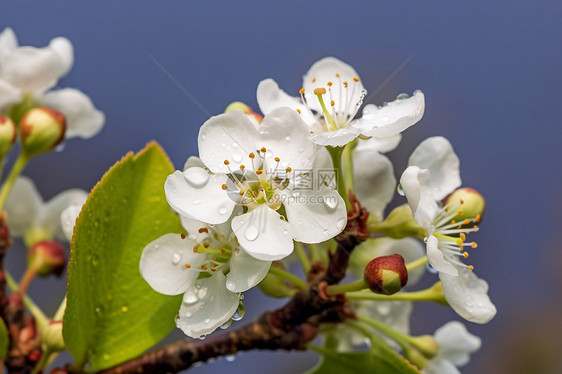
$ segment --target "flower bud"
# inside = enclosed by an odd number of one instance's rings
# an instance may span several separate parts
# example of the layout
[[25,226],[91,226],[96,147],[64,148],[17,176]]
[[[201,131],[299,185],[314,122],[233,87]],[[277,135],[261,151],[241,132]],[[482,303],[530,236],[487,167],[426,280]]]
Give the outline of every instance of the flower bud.
[[258,122],[259,123],[261,123],[263,119],[263,116],[254,112],[251,107],[242,102],[236,101],[228,105],[226,109],[225,108],[225,113],[231,110],[237,110],[241,111],[247,115],[254,117]]
[[465,187],[456,190],[445,199],[444,204],[448,204],[450,206],[446,210],[458,210],[458,214],[452,219],[458,222],[468,218],[477,218],[477,222],[480,220],[485,210],[485,199],[479,192],[471,188]]
[[42,338],[43,342],[47,347],[50,352],[58,352],[62,351],[66,348],[65,345],[62,332],[63,325],[62,321],[51,321],[48,325],[43,332]]
[[408,237],[417,237],[422,238],[428,235],[423,228],[421,228],[413,217],[412,210],[408,204],[403,204],[393,209],[383,222],[376,223],[372,225],[372,229],[394,239],[398,239]]
[[35,243],[28,252],[27,262],[29,268],[34,268],[39,276],[46,276],[53,274],[59,276],[61,275],[66,263],[64,250],[61,244],[53,240],[49,241],[43,241]]
[[[268,273],[264,279],[258,285],[261,290],[265,295],[276,298],[281,298],[290,297],[295,294],[296,290],[286,283],[284,279],[272,273]],[[284,270],[284,266],[281,263],[277,262],[273,262],[271,266],[280,268]]]
[[439,345],[436,341],[433,336],[429,335],[421,335],[423,336],[413,337],[409,340],[410,344],[420,351],[426,358],[430,359],[438,355],[439,349]]
[[66,120],[64,115],[52,109],[44,107],[38,107],[30,110],[24,115],[20,123],[20,133],[23,150],[29,157],[47,152],[53,149],[63,140],[66,128]]
[[403,352],[404,356],[411,364],[415,365],[418,369],[422,370],[428,367],[429,365],[428,361],[424,355],[419,351],[415,348],[410,347]]
[[16,131],[16,127],[14,123],[9,117],[5,117],[0,115],[0,160],[7,155],[13,146],[16,140],[17,133]]
[[377,257],[370,262],[366,267],[364,273],[364,279],[370,290],[378,294],[382,294],[391,295],[397,292],[407,284],[408,278],[408,274],[403,257],[397,254],[392,255]]

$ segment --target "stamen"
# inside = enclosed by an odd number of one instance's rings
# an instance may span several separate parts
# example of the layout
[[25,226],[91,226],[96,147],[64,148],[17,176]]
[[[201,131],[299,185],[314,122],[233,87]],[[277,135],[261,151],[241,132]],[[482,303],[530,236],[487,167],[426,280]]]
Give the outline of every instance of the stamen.
[[355,82],[359,82],[359,78],[358,77],[354,77],[353,79]]
[[338,129],[336,124],[334,120],[328,111],[323,100],[322,95],[326,93],[326,89],[324,88],[315,88],[314,93],[317,97],[322,109],[324,116],[326,120],[330,125],[330,129],[331,131],[335,131]]
[[344,81],[343,84],[347,89],[348,86],[348,82],[346,81]]
[[479,223],[481,219],[481,215],[479,213],[475,218],[475,222],[478,223]]
[[263,172],[263,170],[259,169],[261,170],[256,170],[256,172],[254,172],[258,175],[261,175]]
[[252,151],[249,155],[249,158],[254,159],[255,157],[255,155]]
[[341,76],[337,73],[336,72],[336,77],[340,78],[339,77]]
[[231,164],[230,163],[228,160],[224,160],[224,164],[227,165]]
[[241,196],[245,194],[245,191],[244,190],[240,190],[239,193]]
[[222,184],[221,188],[224,190],[227,190],[228,188],[226,184]]
[[224,252],[225,254],[226,250],[225,248],[221,248],[220,250],[223,254]]
[[215,270],[216,272],[216,267],[211,267],[210,270],[214,272]]
[[473,265],[470,265],[466,268],[469,268],[467,269],[472,271],[474,268],[474,266]]
[[207,248],[211,245],[207,242],[204,242],[203,245],[204,248]]
[[189,269],[190,267],[191,269],[191,265],[189,264],[185,264],[185,266],[184,264],[185,268]]
[[315,83],[316,79],[317,78],[313,78],[312,81],[312,83]]
[[208,233],[208,229],[205,227],[203,227],[199,229],[198,232],[201,233]]
[[201,265],[200,269],[203,270],[207,270],[207,266],[205,265]]
[[327,84],[330,88],[332,86],[332,82],[328,81],[330,82],[327,82]]
[[293,170],[289,167],[287,167],[286,170],[287,173],[289,173]]
[[243,170],[245,169],[245,165],[241,164],[243,165],[240,165],[240,169]]
[[302,87],[299,91],[299,95],[300,93],[301,95],[305,93],[305,89],[303,88]]
[[468,252],[464,252],[464,257],[467,258],[469,257],[469,253]]
[[181,239],[185,239],[186,237],[186,233],[184,232],[183,231],[180,235]]

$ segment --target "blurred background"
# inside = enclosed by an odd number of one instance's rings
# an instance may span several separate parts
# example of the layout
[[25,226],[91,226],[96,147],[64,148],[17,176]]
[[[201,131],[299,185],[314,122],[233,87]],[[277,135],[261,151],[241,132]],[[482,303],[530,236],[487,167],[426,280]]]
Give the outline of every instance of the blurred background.
[[[59,82],[59,86],[82,89],[108,117],[104,130],[91,140],[68,140],[64,151],[35,159],[23,173],[33,178],[46,199],[71,186],[90,190],[105,171],[128,150],[139,150],[151,138],[161,143],[178,169],[189,155],[197,154],[197,129],[211,115],[220,114],[231,101],[242,100],[257,109],[255,91],[259,81],[272,76],[289,94],[300,90],[302,76],[314,61],[331,54],[354,66],[370,94],[368,102],[381,104],[404,92],[424,90],[427,108],[423,120],[405,132],[400,146],[390,154],[399,176],[410,153],[422,139],[439,134],[449,138],[460,158],[464,185],[478,189],[487,199],[486,217],[476,238],[480,246],[470,254],[478,274],[490,283],[490,296],[498,308],[498,316],[486,326],[467,323],[469,331],[483,338],[483,346],[462,373],[562,373],[562,350],[558,341],[562,333],[562,247],[560,243],[562,166],[560,109],[562,105],[562,4],[558,1],[340,1],[286,1],[267,4],[261,1],[99,1],[95,2],[6,0],[0,1],[0,28],[13,27],[21,45],[44,46],[55,36],[67,36],[75,46],[75,64],[70,74]],[[192,373],[239,372],[300,373],[317,362],[314,353],[243,353],[233,362],[222,361],[192,369]],[[412,317],[413,333],[432,333],[437,327],[458,316],[451,310],[438,305],[418,304]],[[51,313],[65,294],[65,278],[32,285],[31,295]],[[247,320],[284,302],[269,300],[256,291],[246,294]],[[8,265],[17,274],[23,270],[24,248],[16,245],[9,254]],[[426,275],[428,285],[436,276]]]

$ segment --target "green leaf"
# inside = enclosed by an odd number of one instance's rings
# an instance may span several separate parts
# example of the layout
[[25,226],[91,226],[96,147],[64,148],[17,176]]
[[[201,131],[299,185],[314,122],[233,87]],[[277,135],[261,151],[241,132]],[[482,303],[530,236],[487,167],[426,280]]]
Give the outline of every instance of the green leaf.
[[7,328],[3,320],[3,319],[0,318],[0,360],[4,360],[7,356],[9,345],[9,337]]
[[163,189],[166,177],[175,170],[163,150],[156,143],[152,143],[136,155],[129,153],[110,169],[92,191],[78,218],[71,247],[68,281],[67,306],[63,322],[63,334],[66,345],[76,362],[75,368],[93,371],[110,367],[137,356],[158,342],[174,328],[174,320],[181,302],[181,296],[171,297],[159,294],[152,290],[139,273],[139,262],[144,245],[166,233],[183,231],[179,219],[171,210],[166,201]]
[[323,355],[323,356],[317,365],[304,374],[352,374],[361,373],[384,374],[388,373],[399,374],[420,374],[420,371],[412,365],[390,348],[374,349],[370,351],[360,352],[338,352],[318,347],[313,348]]

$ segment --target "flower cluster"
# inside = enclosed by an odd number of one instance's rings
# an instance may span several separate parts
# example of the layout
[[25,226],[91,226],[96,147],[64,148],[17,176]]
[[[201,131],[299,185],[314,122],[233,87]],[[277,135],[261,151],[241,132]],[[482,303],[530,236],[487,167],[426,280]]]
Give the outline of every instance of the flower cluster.
[[[327,296],[343,295],[360,324],[326,324],[326,346],[339,350],[349,350],[369,339],[370,345],[382,341],[400,350],[410,362],[429,373],[452,372],[468,361],[468,355],[479,348],[481,340],[469,334],[460,322],[447,323],[432,336],[413,337],[409,335],[409,317],[413,309],[413,301],[431,301],[450,306],[462,317],[470,322],[486,323],[494,317],[496,309],[487,295],[488,284],[473,273],[474,266],[463,263],[476,244],[467,237],[477,231],[486,205],[482,196],[472,189],[460,189],[459,160],[448,140],[441,137],[426,138],[413,152],[397,186],[392,163],[384,154],[396,148],[401,140],[401,133],[421,119],[426,108],[422,91],[400,95],[393,101],[380,106],[368,104],[363,107],[362,117],[356,117],[368,93],[353,67],[331,57],[316,62],[305,75],[299,97],[286,94],[272,78],[259,82],[257,98],[263,117],[241,103],[230,104],[226,112],[211,118],[200,127],[198,139],[199,157],[190,157],[183,168],[168,177],[164,187],[168,203],[181,218],[186,233],[164,235],[145,247],[140,265],[141,274],[156,291],[170,295],[183,294],[183,303],[175,323],[190,337],[201,337],[238,318],[243,293],[264,280],[263,292],[275,297],[291,295],[295,292],[276,292],[270,287],[306,287],[306,282],[283,269],[278,260],[290,265],[298,258],[306,273],[310,268],[310,262],[327,262],[341,232],[346,229],[349,214],[354,209],[351,201],[358,200],[370,215],[366,225],[371,237],[355,248],[349,266],[358,280],[347,284],[327,286]],[[409,291],[426,272],[439,273],[439,281],[427,290]],[[385,210],[397,192],[408,200],[385,216]],[[325,178],[327,169],[335,178]]]

